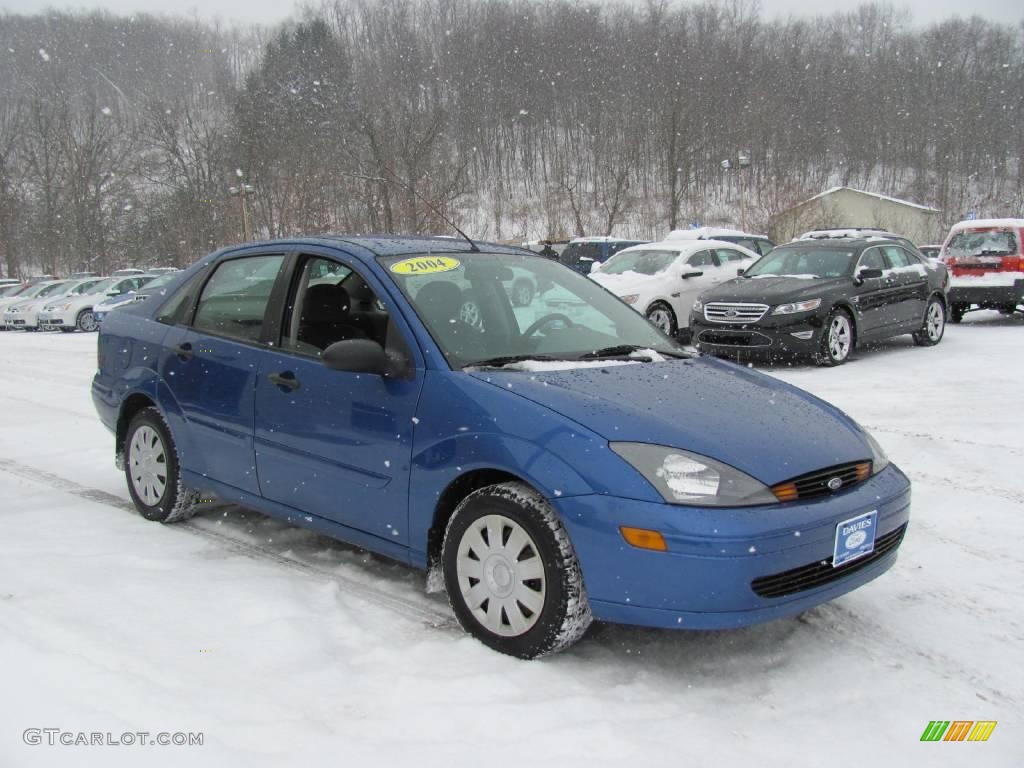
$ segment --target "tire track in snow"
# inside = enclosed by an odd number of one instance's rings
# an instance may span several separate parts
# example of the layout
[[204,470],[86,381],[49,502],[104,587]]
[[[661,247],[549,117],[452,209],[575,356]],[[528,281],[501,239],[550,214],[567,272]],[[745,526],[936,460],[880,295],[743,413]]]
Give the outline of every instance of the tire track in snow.
[[891,434],[914,439],[922,439],[938,443],[954,443],[958,445],[985,448],[1018,456],[1024,456],[1024,450],[1019,446],[1013,446],[968,440],[957,437],[941,436],[935,434],[874,425],[864,425],[869,432],[876,433]]
[[[385,608],[412,620],[437,629],[460,629],[453,616],[426,602],[409,599],[325,568],[317,566],[241,540],[206,527],[201,520],[194,519],[166,527],[171,530],[179,530],[209,541],[221,548],[255,560],[271,561],[303,574],[317,576],[337,583],[344,593],[376,606]],[[50,472],[25,465],[9,459],[0,458],[0,471],[31,480],[77,497],[136,514],[136,509],[131,501],[98,489],[93,489]]]

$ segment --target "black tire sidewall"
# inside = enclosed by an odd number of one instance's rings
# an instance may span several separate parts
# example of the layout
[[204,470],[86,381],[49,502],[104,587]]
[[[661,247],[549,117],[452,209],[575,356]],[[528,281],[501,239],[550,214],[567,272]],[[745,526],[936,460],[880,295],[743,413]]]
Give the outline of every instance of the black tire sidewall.
[[[568,612],[568,582],[557,540],[546,522],[534,511],[499,495],[484,492],[472,495],[456,512],[448,528],[442,553],[443,572],[450,603],[461,626],[468,632],[489,647],[501,653],[525,659],[532,659],[551,650]],[[479,623],[463,599],[459,585],[457,570],[458,549],[462,536],[476,519],[491,514],[503,515],[521,525],[533,541],[544,567],[546,590],[544,605],[537,623],[522,635],[515,637],[503,637],[492,633]]]
[[[180,492],[179,469],[177,454],[173,441],[163,419],[155,408],[146,408],[135,415],[130,423],[126,433],[124,445],[124,463],[126,480],[131,498],[141,516],[148,520],[160,522],[166,521],[176,506]],[[163,443],[167,470],[166,485],[163,497],[157,505],[147,505],[136,492],[131,476],[131,446],[133,435],[141,426],[149,426],[155,430]]]

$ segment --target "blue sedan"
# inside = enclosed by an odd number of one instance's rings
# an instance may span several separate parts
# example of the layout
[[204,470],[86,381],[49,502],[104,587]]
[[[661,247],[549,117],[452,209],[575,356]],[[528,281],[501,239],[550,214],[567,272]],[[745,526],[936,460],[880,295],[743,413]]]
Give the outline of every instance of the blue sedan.
[[[353,238],[334,237],[249,244],[216,252],[179,275],[161,293],[110,314],[101,327],[93,397],[101,419],[111,431],[132,499],[144,518],[170,524],[191,515],[202,492],[303,525],[443,577],[454,613],[465,630],[498,651],[529,659],[560,650],[579,640],[592,620],[679,629],[739,627],[799,613],[869,582],[893,565],[909,518],[910,483],[869,434],[838,409],[794,387],[730,363],[690,354],[597,284],[562,265],[515,248],[425,237]],[[510,295],[524,278],[543,288],[525,306]]]

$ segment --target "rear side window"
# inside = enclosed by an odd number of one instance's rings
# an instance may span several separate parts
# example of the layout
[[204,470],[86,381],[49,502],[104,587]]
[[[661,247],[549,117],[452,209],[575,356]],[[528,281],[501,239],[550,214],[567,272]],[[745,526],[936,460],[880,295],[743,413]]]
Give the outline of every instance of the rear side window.
[[742,261],[751,258],[738,251],[730,249],[717,249],[716,253],[720,262],[723,264],[730,262]]
[[258,341],[262,333],[264,318],[271,293],[284,259],[283,255],[261,255],[230,260],[221,263],[203,288],[192,324],[196,330],[245,341]]

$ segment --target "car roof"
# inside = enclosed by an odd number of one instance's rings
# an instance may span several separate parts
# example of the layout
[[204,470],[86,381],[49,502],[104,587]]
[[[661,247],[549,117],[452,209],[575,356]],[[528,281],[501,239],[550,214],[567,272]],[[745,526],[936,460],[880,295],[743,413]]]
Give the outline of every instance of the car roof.
[[665,241],[686,240],[708,240],[720,237],[739,237],[753,239],[769,239],[766,235],[750,233],[727,228],[709,227],[701,227],[697,228],[673,230],[665,237]]
[[[300,237],[239,244],[226,247],[211,255],[216,258],[239,251],[253,248],[276,247],[288,248],[292,247],[313,246],[340,248],[365,261],[381,256],[418,255],[432,253],[461,254],[469,257],[475,252],[465,240],[448,236],[424,235],[319,235],[311,237]],[[480,241],[473,242],[480,253],[501,254],[515,254],[539,258],[543,258],[534,252],[519,246]]]
[[747,250],[741,246],[731,242],[712,239],[678,239],[638,244],[622,250],[615,254],[615,257],[622,253],[633,252],[645,250],[666,250],[675,251],[681,254],[700,251],[712,247]]
[[649,242],[641,238],[626,238],[606,236],[585,236],[572,239],[568,244],[579,243],[608,243],[629,242],[639,244]]
[[1006,219],[980,219],[966,220],[955,223],[951,228],[951,232],[979,229],[1006,228],[1024,228],[1024,219],[1004,218]]

